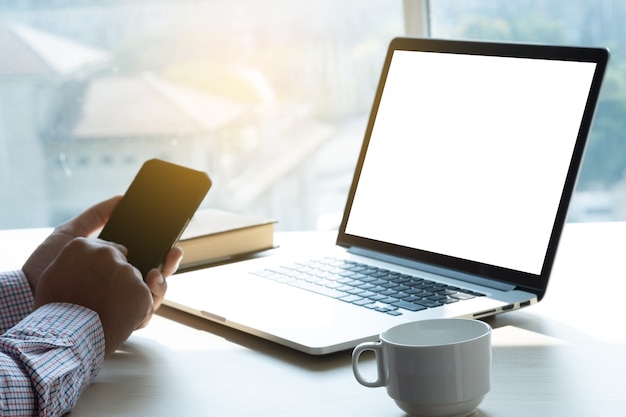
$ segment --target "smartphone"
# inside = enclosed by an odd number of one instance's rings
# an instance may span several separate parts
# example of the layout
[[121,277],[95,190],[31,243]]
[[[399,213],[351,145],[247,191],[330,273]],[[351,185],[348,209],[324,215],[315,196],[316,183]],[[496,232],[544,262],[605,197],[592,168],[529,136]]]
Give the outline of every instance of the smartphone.
[[129,263],[138,268],[144,277],[153,268],[161,268],[168,252],[177,242],[185,228],[206,195],[212,184],[211,180],[206,173],[157,159],[152,159],[145,162],[130,185],[101,232],[99,238],[124,245],[128,249],[127,258]]

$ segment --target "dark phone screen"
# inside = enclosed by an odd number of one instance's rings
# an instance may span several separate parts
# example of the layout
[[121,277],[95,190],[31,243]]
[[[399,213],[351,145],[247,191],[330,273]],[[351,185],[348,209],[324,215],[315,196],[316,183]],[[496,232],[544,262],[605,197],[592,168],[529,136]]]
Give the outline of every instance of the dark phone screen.
[[161,267],[167,253],[175,244],[211,186],[211,181],[206,173],[152,158],[144,164],[132,182],[99,236],[102,239],[124,245],[128,249],[127,260],[134,266],[139,269],[144,277],[150,269]]

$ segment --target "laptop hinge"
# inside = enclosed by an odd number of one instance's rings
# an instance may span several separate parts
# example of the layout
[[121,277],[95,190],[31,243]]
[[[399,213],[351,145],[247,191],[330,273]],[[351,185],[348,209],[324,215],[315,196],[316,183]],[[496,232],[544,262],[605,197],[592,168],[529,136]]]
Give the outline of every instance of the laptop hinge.
[[373,251],[367,249],[351,247],[347,251],[356,255],[364,256],[418,270],[467,282],[502,291],[509,291],[514,290],[516,286],[509,284],[491,280],[474,275],[457,271],[453,271],[442,268],[417,261],[385,254]]

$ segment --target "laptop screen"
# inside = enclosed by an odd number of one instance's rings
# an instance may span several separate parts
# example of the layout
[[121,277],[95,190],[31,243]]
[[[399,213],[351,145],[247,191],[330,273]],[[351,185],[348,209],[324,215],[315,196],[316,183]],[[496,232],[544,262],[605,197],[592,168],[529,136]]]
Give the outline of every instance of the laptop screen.
[[373,113],[357,173],[358,185],[352,189],[348,217],[344,218],[345,234],[388,244],[467,261],[474,265],[488,265],[535,275],[541,275],[569,177],[578,173],[571,170],[597,69],[597,62],[582,60],[508,56],[417,50],[397,50],[390,52]]

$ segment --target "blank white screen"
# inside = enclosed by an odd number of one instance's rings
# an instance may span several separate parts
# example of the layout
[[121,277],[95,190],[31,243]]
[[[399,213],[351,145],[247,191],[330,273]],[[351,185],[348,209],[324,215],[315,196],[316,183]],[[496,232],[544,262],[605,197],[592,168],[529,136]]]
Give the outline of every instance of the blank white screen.
[[595,69],[594,63],[404,51],[396,51],[393,56],[345,233],[535,274],[540,274]]

